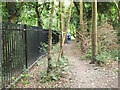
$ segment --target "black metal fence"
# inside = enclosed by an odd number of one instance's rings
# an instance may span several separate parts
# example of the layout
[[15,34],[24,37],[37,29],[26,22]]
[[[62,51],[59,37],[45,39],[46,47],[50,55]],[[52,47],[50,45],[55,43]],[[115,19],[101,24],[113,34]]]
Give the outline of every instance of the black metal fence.
[[[40,51],[40,43],[47,43],[48,41],[48,36],[49,30],[43,29],[39,28],[41,27],[32,26],[22,25],[18,24],[4,23],[2,25],[2,83],[3,87],[7,87],[14,81],[10,78],[12,77],[16,78],[22,73],[24,68],[28,68],[42,55],[46,53],[44,51]],[[59,40],[59,33],[57,31],[53,31],[53,43],[57,43]]]

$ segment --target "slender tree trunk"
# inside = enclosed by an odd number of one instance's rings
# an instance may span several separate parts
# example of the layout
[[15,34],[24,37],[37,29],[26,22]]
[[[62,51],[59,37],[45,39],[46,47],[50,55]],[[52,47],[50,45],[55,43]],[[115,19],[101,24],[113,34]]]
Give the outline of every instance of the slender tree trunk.
[[90,17],[92,10],[89,10],[87,13],[87,17],[86,15],[87,19],[87,30],[89,36],[90,34],[89,26],[90,18],[92,17]]
[[97,48],[97,0],[93,0],[92,5],[92,35],[91,33],[92,37],[91,35],[92,39],[92,62],[91,60],[90,64],[94,64],[96,62]]
[[[67,13],[65,12],[65,7],[63,8],[63,30],[65,30],[66,25],[65,25],[65,14]],[[64,43],[67,43],[67,37],[65,37],[65,42]],[[62,36],[64,36],[62,35]],[[62,38],[64,38],[62,37]]]
[[83,36],[83,5],[82,0],[80,0],[80,28],[81,34],[82,36],[80,40],[81,42],[81,50],[84,51],[84,44],[83,46],[84,42],[83,39],[84,41]]
[[78,35],[79,29],[79,24],[80,22],[78,17],[76,28],[76,42],[79,42],[79,33]]
[[[117,0],[114,0],[114,2],[116,6],[118,14],[118,37],[120,36],[120,30],[119,32],[120,28],[120,12],[119,7],[116,1]],[[120,38],[118,38],[118,41],[119,43],[120,39]],[[120,45],[119,46],[120,48]]]
[[69,16],[67,22],[67,26],[66,26],[64,31],[65,33],[63,36],[62,43],[62,47],[59,52],[57,61],[58,63],[61,56],[62,50],[63,52],[63,47],[66,35],[67,30],[69,25],[71,14],[71,12],[73,1],[71,1],[69,13]]
[[[117,3],[116,0],[114,0],[114,3],[115,3],[117,10],[119,19],[120,18],[120,10],[119,10],[119,7]],[[120,20],[120,19],[119,20]]]
[[55,10],[54,5],[54,0],[52,3],[52,10],[50,16],[50,20],[49,29],[49,33],[48,46],[48,64],[47,73],[50,73],[51,69],[52,71],[51,61],[52,57],[51,59],[51,55],[52,41],[52,26],[53,20],[54,8]]
[[[79,24],[80,22],[78,17],[76,28],[76,42],[79,42]],[[74,2],[74,4],[76,7],[77,11],[77,15],[80,15],[80,11],[78,6],[80,5],[76,2]]]
[[36,2],[36,6],[35,10],[37,14],[38,22],[38,26],[42,27],[40,15],[38,9],[38,2]]
[[[62,43],[63,39],[62,41],[63,33],[63,17],[62,13],[63,9],[62,11],[63,7],[62,9],[62,0],[60,0],[59,4],[60,12],[60,50],[62,47]],[[63,52],[62,50],[61,56],[63,56]]]

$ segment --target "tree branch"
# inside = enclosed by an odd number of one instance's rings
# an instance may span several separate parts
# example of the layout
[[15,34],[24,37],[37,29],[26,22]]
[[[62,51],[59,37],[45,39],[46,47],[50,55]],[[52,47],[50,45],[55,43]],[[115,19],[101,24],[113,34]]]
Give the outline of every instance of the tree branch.
[[61,56],[62,50],[63,52],[63,47],[64,43],[67,30],[69,25],[71,14],[71,12],[73,1],[71,1],[69,13],[69,16],[67,22],[67,27],[66,25],[64,32],[66,33],[63,35],[62,44],[62,48],[60,49],[57,61],[58,63]]
[[40,15],[38,9],[38,2],[36,2],[36,6],[35,9],[37,14],[38,22],[38,26],[42,27],[40,19]]
[[74,2],[74,4],[76,7],[78,14],[77,12],[78,16],[80,13],[79,6],[78,8],[79,4],[76,2]]
[[119,18],[120,18],[120,13],[118,5],[116,1],[117,0],[114,0],[114,2],[116,6]]

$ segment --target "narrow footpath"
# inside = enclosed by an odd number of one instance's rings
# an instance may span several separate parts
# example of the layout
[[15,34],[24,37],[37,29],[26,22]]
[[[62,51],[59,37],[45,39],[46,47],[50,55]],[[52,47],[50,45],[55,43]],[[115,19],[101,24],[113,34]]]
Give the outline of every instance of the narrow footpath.
[[[59,80],[55,80],[48,82],[42,82],[40,81],[45,79],[39,77],[42,75],[46,76],[45,75],[44,72],[46,72],[47,68],[47,57],[45,57],[39,60],[35,66],[28,72],[28,78],[24,79],[22,83],[21,79],[16,85],[16,88],[118,88],[118,66],[117,62],[115,62],[110,66],[105,66],[103,67],[97,66],[93,64],[89,64],[90,60],[89,61],[85,60],[81,60],[80,57],[83,56],[82,52],[81,52],[79,47],[80,47],[78,43],[75,43],[75,41],[71,41],[70,44],[65,44],[64,47],[64,57],[65,55],[68,59],[69,64],[70,62],[70,66],[65,66],[69,68],[67,68],[68,73],[63,77]],[[25,85],[24,82],[27,82]],[[59,48],[59,43],[58,46]]]
[[80,60],[80,58],[82,55],[82,54],[79,47],[77,46],[80,46],[73,41],[71,41],[70,44],[65,44],[64,47],[64,51],[65,57],[66,55],[68,59],[71,64],[70,70],[74,77],[75,78],[73,83],[71,87],[72,88],[118,88],[118,72],[117,74],[118,67],[117,62],[112,65],[114,66],[110,67],[103,67],[97,66],[93,64],[89,64],[90,61],[82,60]]

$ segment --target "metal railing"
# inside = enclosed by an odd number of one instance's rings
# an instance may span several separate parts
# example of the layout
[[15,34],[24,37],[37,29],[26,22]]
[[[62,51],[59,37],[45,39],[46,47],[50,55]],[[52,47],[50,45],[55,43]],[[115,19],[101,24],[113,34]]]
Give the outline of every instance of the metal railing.
[[[2,42],[1,40],[2,46],[2,84],[4,88],[5,88],[13,82],[14,81],[10,78],[12,77],[16,78],[22,73],[24,68],[29,68],[40,56],[45,54],[45,52],[44,51],[40,51],[40,42],[45,43],[49,42],[48,41],[48,36],[49,30],[43,29],[39,28],[41,27],[31,26],[17,24],[7,23],[3,23],[2,26]],[[57,31],[53,31],[53,39],[54,43],[57,43],[59,40],[59,33]]]

